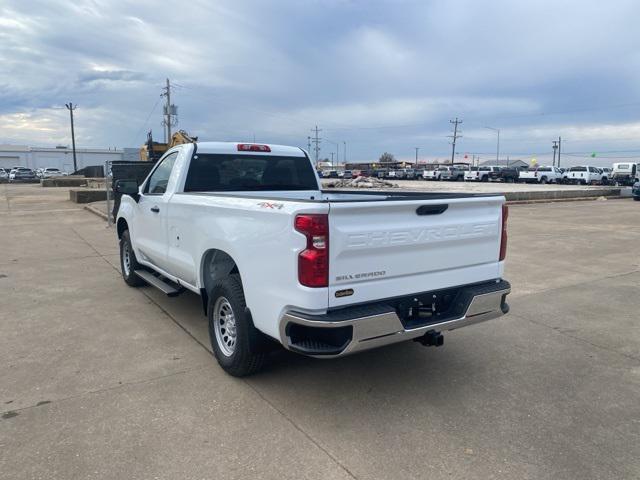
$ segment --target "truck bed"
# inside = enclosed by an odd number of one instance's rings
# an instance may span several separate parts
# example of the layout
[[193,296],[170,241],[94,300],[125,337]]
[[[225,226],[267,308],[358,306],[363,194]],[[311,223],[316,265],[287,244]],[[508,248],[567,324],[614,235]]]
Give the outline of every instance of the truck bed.
[[270,191],[240,192],[193,192],[177,193],[177,195],[189,195],[222,197],[255,198],[276,201],[289,201],[318,203],[371,202],[413,200],[444,200],[486,197],[501,197],[501,193],[470,193],[448,192],[430,192],[394,191],[327,190],[319,191]]

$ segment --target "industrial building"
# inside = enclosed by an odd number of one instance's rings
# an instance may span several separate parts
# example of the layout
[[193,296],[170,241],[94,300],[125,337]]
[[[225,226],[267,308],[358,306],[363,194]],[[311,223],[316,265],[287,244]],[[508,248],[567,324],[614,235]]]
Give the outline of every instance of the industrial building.
[[528,168],[529,164],[523,160],[515,159],[511,160],[507,159],[502,159],[500,160],[489,160],[481,162],[480,165],[487,166],[505,166],[517,168]]
[[[22,145],[0,145],[0,167],[26,166],[33,169],[38,168],[54,167],[69,173],[74,172],[73,152],[71,148],[65,146],[49,147],[33,147]],[[109,148],[76,148],[76,160],[78,169],[90,166],[104,165],[106,161],[125,160],[138,160],[138,149],[127,148],[123,149]]]

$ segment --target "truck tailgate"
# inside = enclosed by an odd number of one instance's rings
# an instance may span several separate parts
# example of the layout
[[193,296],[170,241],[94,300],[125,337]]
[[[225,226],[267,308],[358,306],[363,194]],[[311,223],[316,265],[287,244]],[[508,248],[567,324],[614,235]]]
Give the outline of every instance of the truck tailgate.
[[441,199],[352,202],[331,202],[329,214],[330,236],[329,307],[365,302],[479,282],[502,277],[502,264],[498,261],[500,246],[502,205],[505,201],[502,196]]

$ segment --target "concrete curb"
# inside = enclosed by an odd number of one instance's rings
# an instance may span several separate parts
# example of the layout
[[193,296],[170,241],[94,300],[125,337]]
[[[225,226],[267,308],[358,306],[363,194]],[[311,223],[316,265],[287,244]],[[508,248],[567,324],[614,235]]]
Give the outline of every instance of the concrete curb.
[[521,201],[559,201],[575,199],[583,199],[605,197],[617,197],[621,195],[621,189],[618,187],[600,187],[600,188],[561,190],[555,190],[519,191],[502,192],[508,202]]
[[564,198],[545,199],[531,200],[515,200],[511,201],[507,200],[506,203],[508,205],[520,205],[533,204],[550,203],[573,202],[586,201],[611,200],[623,199],[626,197],[620,196],[602,196],[600,197],[586,197]]
[[105,221],[109,220],[108,219],[107,214],[103,211],[91,205],[85,205],[84,208],[86,210],[101,218]]

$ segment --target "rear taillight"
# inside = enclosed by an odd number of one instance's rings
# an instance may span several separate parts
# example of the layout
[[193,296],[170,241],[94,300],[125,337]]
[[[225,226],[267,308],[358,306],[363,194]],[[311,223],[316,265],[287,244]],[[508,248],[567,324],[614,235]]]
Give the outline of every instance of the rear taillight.
[[306,249],[299,254],[298,261],[298,277],[300,284],[309,287],[316,288],[328,286],[329,264],[329,234],[328,215],[324,214],[305,214],[296,216],[295,221],[295,229],[306,236],[307,242]]
[[242,151],[263,152],[271,152],[271,148],[267,145],[255,144],[238,144],[237,147],[238,151]]
[[499,262],[505,260],[507,247],[507,231],[508,209],[508,205],[502,205],[502,219],[501,238],[499,258]]

